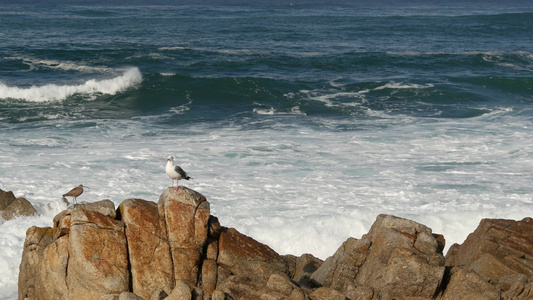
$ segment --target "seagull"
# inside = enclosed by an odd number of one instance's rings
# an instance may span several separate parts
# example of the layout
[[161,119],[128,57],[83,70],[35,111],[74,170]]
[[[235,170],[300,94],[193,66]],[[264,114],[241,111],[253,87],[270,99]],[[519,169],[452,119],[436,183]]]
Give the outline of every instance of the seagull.
[[[192,178],[187,175],[187,174],[181,167],[174,165],[173,157],[169,156],[167,159],[166,170],[166,174],[170,177],[172,181],[172,186],[170,186],[176,190],[177,190],[179,185],[178,181],[182,179],[188,180]],[[176,187],[174,187],[173,182],[174,184],[174,180],[176,180]]]
[[65,197],[66,196],[73,197],[74,203],[76,203],[76,198],[82,194],[83,192],[83,188],[90,188],[86,186],[84,186],[81,184],[71,190],[65,194],[62,195],[64,200],[66,200]]

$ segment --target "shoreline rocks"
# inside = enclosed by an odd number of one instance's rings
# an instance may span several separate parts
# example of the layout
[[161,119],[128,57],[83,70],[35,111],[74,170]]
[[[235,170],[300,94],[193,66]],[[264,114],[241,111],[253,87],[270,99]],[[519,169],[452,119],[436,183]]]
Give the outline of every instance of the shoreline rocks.
[[37,215],[37,212],[33,206],[29,201],[22,197],[17,197],[10,191],[6,192],[0,189],[0,217],[7,221],[19,216],[33,216]]
[[444,237],[419,223],[390,215],[379,215],[368,233],[359,239],[350,238],[330,257],[323,261],[309,254],[299,256],[278,254],[269,247],[231,228],[223,227],[215,216],[210,215],[210,205],[204,196],[186,187],[165,190],[157,203],[140,199],[126,199],[115,209],[114,204],[108,200],[72,206],[55,217],[51,228],[28,228],[19,274],[19,299],[214,299],[277,299],[305,300],[350,299],[530,299],[533,295],[533,219],[527,218],[521,221],[484,219],[462,245],[454,244],[444,258]]

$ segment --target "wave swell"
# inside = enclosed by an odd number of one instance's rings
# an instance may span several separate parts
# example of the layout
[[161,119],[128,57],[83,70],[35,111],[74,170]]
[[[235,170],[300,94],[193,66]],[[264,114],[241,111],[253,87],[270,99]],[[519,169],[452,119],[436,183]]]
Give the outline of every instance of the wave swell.
[[35,102],[62,101],[74,95],[81,95],[94,96],[98,94],[102,94],[113,95],[135,86],[142,82],[142,75],[140,71],[136,66],[125,71],[122,75],[109,79],[98,80],[92,79],[78,85],[61,85],[51,84],[40,86],[32,86],[28,88],[24,88],[8,86],[0,82],[0,98],[5,99],[15,99]]

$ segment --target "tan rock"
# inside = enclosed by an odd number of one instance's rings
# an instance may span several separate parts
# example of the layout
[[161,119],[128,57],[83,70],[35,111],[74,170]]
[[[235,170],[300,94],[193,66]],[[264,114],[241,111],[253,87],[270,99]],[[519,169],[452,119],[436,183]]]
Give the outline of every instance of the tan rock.
[[480,300],[484,299],[489,300],[500,299],[500,294],[498,290],[479,276],[473,272],[466,271],[460,268],[456,268],[451,276],[451,278],[443,294],[439,299],[442,300]]
[[215,290],[212,295],[212,296],[211,300],[226,300],[226,296],[224,292],[220,290]]
[[334,255],[326,259],[316,271],[311,276],[311,282],[314,284],[319,286],[330,287],[337,290],[346,291],[348,287],[353,285],[355,279],[359,272],[359,270],[365,261],[371,245],[370,239],[366,238],[361,239],[349,238],[339,248]]
[[53,229],[49,227],[41,228],[33,226],[27,230],[21,262],[19,270],[18,287],[18,291],[19,299],[36,299],[37,294],[36,291],[36,276],[41,263],[45,248],[53,242]]
[[67,284],[67,270],[69,255],[68,249],[69,245],[68,235],[56,240],[51,244],[46,247],[43,254],[43,258],[40,264],[36,277],[36,289],[38,292],[37,299],[70,299]]
[[478,227],[474,232],[470,234],[462,245],[453,245],[446,257],[446,264],[451,267],[461,267],[467,270],[473,271],[489,282],[495,285],[506,277],[521,274],[523,274],[529,277],[533,276],[533,219],[527,218],[520,221],[495,219],[485,219],[481,221]]
[[31,203],[23,197],[19,197],[14,200],[10,205],[1,212],[1,216],[6,220],[10,220],[16,217],[21,216],[33,216],[37,215],[37,212]]
[[161,289],[159,289],[155,291],[154,292],[149,299],[152,300],[162,300],[168,297],[168,293]]
[[192,286],[196,285],[199,272],[200,261],[207,238],[208,232],[208,222],[210,215],[210,207],[204,196],[196,192],[185,187],[181,186],[176,190],[169,188],[160,196],[159,205],[159,209],[160,215],[164,217],[172,256],[175,280],[185,280]]
[[233,228],[222,228],[219,240],[219,247],[218,264],[228,268],[234,274],[244,275],[256,278],[265,284],[271,275],[276,272],[288,274],[288,267],[282,257],[268,246],[258,242],[252,238],[242,234]]
[[334,289],[323,287],[317,289],[313,292],[309,294],[309,298],[312,300],[345,300],[346,296],[342,293]]
[[368,238],[372,244],[364,264],[361,267],[354,283],[358,286],[369,286],[379,295],[383,290],[395,297],[421,297],[432,298],[440,285],[444,274],[444,259],[439,244],[429,228],[421,224],[406,219],[385,215],[379,215],[368,234]]
[[7,192],[0,189],[0,211],[2,211],[4,210],[11,205],[12,202],[16,200],[16,198],[13,193],[14,192],[8,191]]
[[217,277],[218,267],[216,261],[211,259],[207,259],[203,261],[202,268],[202,288],[204,295],[211,295],[215,291],[217,284]]
[[118,299],[119,300],[143,300],[145,299],[139,296],[134,293],[130,292],[124,292],[122,293],[121,293]]
[[133,293],[143,298],[149,299],[154,292],[159,289],[163,289],[165,292],[170,293],[174,285],[172,275],[172,261],[166,231],[166,227],[159,215],[158,210],[158,205],[154,202],[138,199],[127,199],[120,204],[119,209],[121,215],[122,221],[126,225],[125,231],[127,240],[129,259],[131,267],[131,276]]
[[94,299],[114,297],[129,290],[129,277],[126,238],[124,232],[124,224],[118,221],[98,212],[78,209],[71,211],[71,226],[69,236],[70,246],[69,250],[70,254],[67,272],[67,283],[69,290],[69,296],[73,299]]
[[430,229],[425,226],[409,220],[386,215],[379,215],[368,234],[357,240],[353,238],[348,239],[337,251],[334,255],[326,260],[311,277],[316,283],[344,292],[348,292],[351,286],[359,286],[371,288],[378,297],[421,297],[432,298],[437,291],[444,274],[444,259],[441,252],[442,248]]
[[294,272],[293,280],[303,285],[312,286],[311,275],[320,267],[323,262],[321,259],[317,258],[310,254],[304,254],[297,258],[296,261],[295,274]]
[[173,290],[172,291],[165,300],[187,300],[191,299],[192,295],[191,290],[191,288],[187,281],[182,280],[178,280]]
[[290,296],[293,290],[297,288],[290,280],[286,274],[273,273],[270,277],[266,285],[266,288],[271,291],[278,293],[285,296]]
[[88,203],[82,203],[73,205],[69,207],[66,211],[67,214],[71,214],[76,211],[81,211],[96,212],[101,214],[112,219],[116,218],[116,212],[114,204],[111,200],[105,199],[99,201]]

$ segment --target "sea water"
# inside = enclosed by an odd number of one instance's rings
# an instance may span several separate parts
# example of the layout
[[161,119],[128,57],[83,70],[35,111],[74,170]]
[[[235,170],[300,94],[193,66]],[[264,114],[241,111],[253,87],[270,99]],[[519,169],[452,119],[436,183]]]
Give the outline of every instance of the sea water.
[[32,202],[40,215],[0,222],[0,299],[16,299],[19,267],[26,230],[32,226],[51,226],[53,217],[67,207],[60,196],[81,183],[89,187],[77,201],[111,200],[117,205],[129,197],[155,201],[172,182],[163,171],[169,154],[193,179],[179,183],[205,195],[220,222],[269,245],[280,254],[312,254],[325,260],[349,237],[361,238],[380,214],[390,214],[420,222],[446,237],[446,247],[463,241],[483,217],[519,219],[532,215],[533,115],[533,5],[528,2],[435,2],[416,1],[384,2],[278,1],[274,3],[227,1],[199,2],[194,4],[159,1],[149,4],[114,1],[99,2],[61,1],[32,3],[28,1],[0,2],[0,189],[10,190]]

